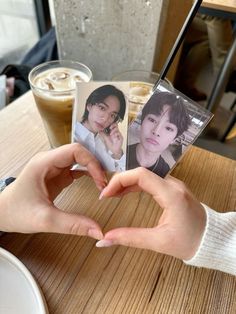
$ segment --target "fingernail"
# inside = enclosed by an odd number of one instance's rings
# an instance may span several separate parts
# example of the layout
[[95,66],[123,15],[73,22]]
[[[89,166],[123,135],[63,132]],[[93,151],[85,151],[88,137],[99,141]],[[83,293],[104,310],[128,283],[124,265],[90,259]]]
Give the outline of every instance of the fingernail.
[[96,247],[100,248],[105,247],[109,247],[115,244],[111,241],[113,240],[101,240],[96,243]]
[[98,181],[97,186],[99,189],[99,190],[103,190],[107,185],[108,184],[104,181],[100,182],[99,183]]
[[101,200],[103,197],[103,189],[99,196],[99,200]]
[[97,184],[98,189],[99,189],[101,192],[104,188],[103,184]]
[[103,233],[100,231],[96,229],[89,229],[88,231],[88,235],[93,238],[100,240],[103,239]]
[[103,188],[103,189],[99,196],[99,200],[101,200],[103,198],[106,188]]
[[107,185],[107,182],[103,182],[102,184],[104,189]]

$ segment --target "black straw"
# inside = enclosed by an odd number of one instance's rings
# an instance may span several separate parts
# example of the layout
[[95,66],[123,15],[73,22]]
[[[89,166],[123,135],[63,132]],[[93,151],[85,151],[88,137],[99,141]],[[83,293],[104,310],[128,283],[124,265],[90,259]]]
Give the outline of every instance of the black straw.
[[153,90],[155,90],[159,84],[162,79],[163,81],[165,77],[178,51],[178,50],[184,39],[187,31],[199,8],[201,6],[202,0],[196,0],[186,19],[182,28],[178,36],[170,53],[168,56],[166,61],[155,84],[153,88]]

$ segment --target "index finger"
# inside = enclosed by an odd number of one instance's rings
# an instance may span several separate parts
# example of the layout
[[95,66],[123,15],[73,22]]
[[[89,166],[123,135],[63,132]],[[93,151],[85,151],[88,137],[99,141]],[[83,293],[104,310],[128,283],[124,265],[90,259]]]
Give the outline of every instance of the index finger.
[[122,193],[127,190],[130,190],[131,187],[136,187],[136,190],[140,189],[152,195],[157,202],[163,207],[170,203],[171,199],[173,200],[172,193],[173,190],[169,182],[170,179],[164,179],[155,174],[148,170],[142,167],[140,167],[121,173],[117,174],[113,176],[109,183],[102,192],[102,196],[108,197],[116,195]]
[[60,147],[50,151],[41,153],[37,155],[33,160],[34,163],[37,162],[37,170],[41,172],[50,172],[53,176],[58,170],[60,171],[65,168],[71,167],[74,163],[78,163],[82,166],[87,167],[88,171],[93,178],[97,182],[106,182],[105,174],[100,164],[92,154],[88,150],[78,143],[74,143],[72,144],[64,145]]

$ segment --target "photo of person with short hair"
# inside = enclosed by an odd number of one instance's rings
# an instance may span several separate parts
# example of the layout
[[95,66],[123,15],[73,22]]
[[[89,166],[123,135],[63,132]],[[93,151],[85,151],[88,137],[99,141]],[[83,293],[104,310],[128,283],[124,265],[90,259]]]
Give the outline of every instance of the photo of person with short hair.
[[83,115],[80,121],[76,121],[73,136],[75,142],[78,142],[88,149],[92,153],[94,154],[101,163],[105,170],[112,171],[125,171],[126,157],[122,148],[124,137],[120,131],[118,125],[124,118],[126,109],[126,102],[125,97],[122,91],[113,85],[104,85],[95,89],[87,98]]
[[163,177],[169,172],[170,167],[161,154],[175,141],[177,137],[182,135],[188,129],[191,124],[191,121],[184,104],[182,98],[171,92],[155,92],[145,105],[142,111],[139,142],[128,146],[128,152],[127,169],[130,169],[142,166]]

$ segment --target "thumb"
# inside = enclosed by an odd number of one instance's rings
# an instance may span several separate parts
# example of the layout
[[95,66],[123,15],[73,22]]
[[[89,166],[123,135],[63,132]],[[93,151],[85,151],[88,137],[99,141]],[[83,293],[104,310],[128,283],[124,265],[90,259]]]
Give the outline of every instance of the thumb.
[[50,214],[45,220],[42,225],[42,232],[48,232],[68,234],[87,236],[94,238],[99,240],[103,238],[103,234],[99,225],[95,221],[90,218],[80,215],[69,213],[64,212],[52,205],[50,209]]
[[118,228],[110,231],[105,234],[104,238],[96,243],[96,247],[109,247],[113,245],[122,245],[132,247],[152,250],[156,251],[160,249],[162,245],[161,240],[158,236],[158,228]]

